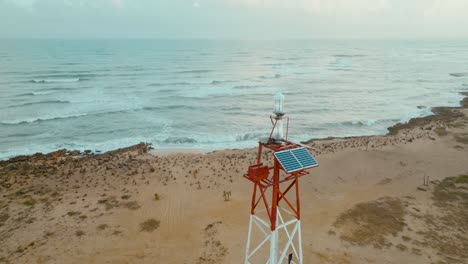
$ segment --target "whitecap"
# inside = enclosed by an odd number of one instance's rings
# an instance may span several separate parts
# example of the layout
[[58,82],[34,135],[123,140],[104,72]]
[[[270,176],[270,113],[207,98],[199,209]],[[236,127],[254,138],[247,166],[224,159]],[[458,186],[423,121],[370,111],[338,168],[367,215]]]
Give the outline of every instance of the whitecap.
[[208,73],[212,72],[212,70],[208,70],[200,69],[198,70],[192,70],[178,71],[174,73],[179,74],[190,74],[199,73],[197,74],[202,73]]
[[67,78],[65,79],[35,79],[31,80],[31,82],[36,83],[63,83],[78,82],[82,79],[78,78]]
[[89,114],[78,114],[76,115],[69,115],[49,117],[32,118],[17,120],[8,121],[4,121],[0,122],[0,124],[5,125],[13,125],[26,124],[42,122],[47,121],[60,120],[73,118],[77,118],[88,115]]
[[456,77],[463,77],[468,76],[468,73],[450,73],[451,76]]
[[181,144],[194,143],[198,142],[195,139],[187,137],[169,137],[163,141],[163,143],[174,144]]
[[265,75],[259,76],[259,78],[264,79],[277,79],[281,77],[281,76],[280,74],[276,74],[272,76],[263,76]]
[[261,133],[247,133],[243,135],[240,135],[236,136],[236,141],[246,141],[257,140],[261,137],[265,135]]

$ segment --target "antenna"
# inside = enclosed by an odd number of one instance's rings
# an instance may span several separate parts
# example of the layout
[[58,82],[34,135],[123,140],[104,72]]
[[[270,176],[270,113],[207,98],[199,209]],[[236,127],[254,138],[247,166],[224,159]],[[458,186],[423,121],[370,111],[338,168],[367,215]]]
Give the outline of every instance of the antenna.
[[[244,264],[260,263],[275,264],[303,264],[300,212],[299,178],[309,174],[308,169],[317,167],[318,163],[304,145],[291,142],[287,140],[288,130],[287,124],[285,137],[283,123],[285,118],[284,105],[284,96],[281,92],[274,96],[275,105],[273,110],[274,116],[269,116],[273,127],[266,142],[259,142],[256,164],[249,166],[247,173],[242,176],[253,183],[250,218]],[[273,153],[273,166],[262,163],[262,148],[270,149]],[[288,125],[290,118],[286,118]]]

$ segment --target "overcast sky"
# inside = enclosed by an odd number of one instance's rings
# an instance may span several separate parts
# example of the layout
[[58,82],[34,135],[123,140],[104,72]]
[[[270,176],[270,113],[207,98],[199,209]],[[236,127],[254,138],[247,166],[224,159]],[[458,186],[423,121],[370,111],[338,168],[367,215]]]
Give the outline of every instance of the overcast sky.
[[252,39],[326,38],[442,38],[468,37],[468,0],[0,0],[0,38],[195,38]]

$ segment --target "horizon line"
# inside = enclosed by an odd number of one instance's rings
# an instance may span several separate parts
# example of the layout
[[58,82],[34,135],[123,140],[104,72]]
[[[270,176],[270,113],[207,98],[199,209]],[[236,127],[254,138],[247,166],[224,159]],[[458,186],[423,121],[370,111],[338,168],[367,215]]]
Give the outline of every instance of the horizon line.
[[295,41],[299,40],[303,41],[312,40],[464,40],[468,39],[468,36],[459,36],[455,37],[312,37],[302,38],[298,37],[284,38],[246,38],[234,37],[230,38],[224,37],[176,37],[0,37],[0,40],[170,40],[197,40],[220,41]]

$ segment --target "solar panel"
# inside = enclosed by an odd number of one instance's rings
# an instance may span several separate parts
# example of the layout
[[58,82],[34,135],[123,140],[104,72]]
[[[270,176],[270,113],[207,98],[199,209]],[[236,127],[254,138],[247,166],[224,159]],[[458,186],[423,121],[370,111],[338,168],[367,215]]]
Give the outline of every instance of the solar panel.
[[286,172],[289,173],[313,167],[318,166],[318,163],[312,155],[303,147],[290,150],[286,150],[274,153],[274,154]]
[[291,172],[297,171],[303,169],[302,165],[299,162],[294,156],[290,150],[284,150],[286,151],[282,151],[274,153],[274,154],[286,172],[290,173]]
[[318,163],[308,150],[303,147],[301,148],[299,148],[291,150],[291,151],[293,154],[297,159],[302,166],[304,168],[308,168],[313,167],[318,165]]

